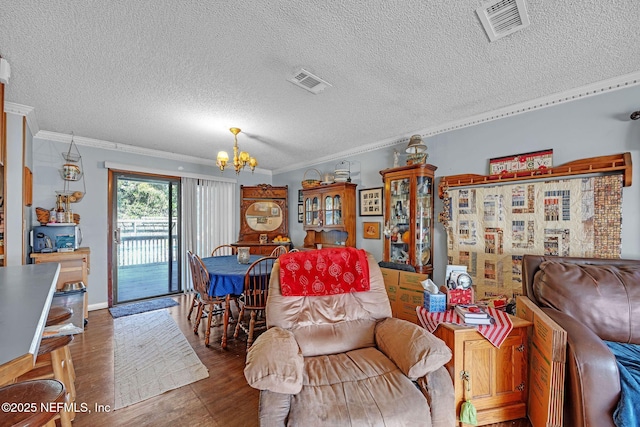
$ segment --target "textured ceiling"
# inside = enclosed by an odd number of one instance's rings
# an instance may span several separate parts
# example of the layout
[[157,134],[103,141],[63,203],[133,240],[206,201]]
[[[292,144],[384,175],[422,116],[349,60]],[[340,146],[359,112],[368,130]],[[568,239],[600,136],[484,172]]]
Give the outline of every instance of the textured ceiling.
[[[640,3],[636,0],[597,1],[528,0],[529,27],[490,43],[474,11],[483,1],[419,0],[391,1],[351,0],[347,2],[296,1],[121,1],[3,0],[0,5],[0,53],[11,65],[12,73],[5,101],[34,107],[39,130],[66,134],[209,159],[222,149],[230,151],[233,139],[228,127],[242,127],[238,145],[258,158],[261,168],[282,171],[302,163],[355,151],[359,147],[404,140],[411,135],[514,105],[640,71]],[[285,80],[301,65],[333,85],[317,96]]]

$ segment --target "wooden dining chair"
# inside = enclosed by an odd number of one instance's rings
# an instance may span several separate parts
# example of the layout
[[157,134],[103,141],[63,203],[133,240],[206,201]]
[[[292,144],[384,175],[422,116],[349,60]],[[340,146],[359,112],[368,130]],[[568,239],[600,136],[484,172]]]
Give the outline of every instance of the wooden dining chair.
[[294,248],[290,250],[287,252],[290,253],[300,252],[301,251],[297,248]]
[[218,245],[212,252],[211,255],[212,257],[219,256],[223,256],[236,255],[237,253],[237,247],[229,244]]
[[[229,244],[224,244],[218,246],[214,248],[211,254],[212,257],[219,256],[225,256],[236,255],[238,249],[234,246]],[[191,320],[192,314],[195,308],[197,312],[198,304],[198,296],[197,292],[194,292],[190,308],[187,316],[187,320]]]
[[240,310],[233,338],[237,338],[241,328],[247,335],[247,349],[250,348],[254,340],[254,335],[257,330],[262,330],[266,329],[266,323],[264,313],[268,292],[270,276],[271,271],[275,262],[279,258],[276,256],[265,256],[252,263],[245,275],[244,289],[243,293],[238,299]]
[[278,246],[272,250],[271,255],[269,256],[278,257],[288,252],[288,247],[283,245],[280,245]]
[[199,256],[189,251],[188,254],[190,267],[195,290],[198,296],[198,309],[194,328],[194,332],[197,336],[200,323],[205,307],[209,308],[209,312],[207,317],[205,337],[205,346],[209,347],[211,328],[214,316],[223,314],[226,301],[224,297],[215,297],[209,296],[210,276],[204,264]]

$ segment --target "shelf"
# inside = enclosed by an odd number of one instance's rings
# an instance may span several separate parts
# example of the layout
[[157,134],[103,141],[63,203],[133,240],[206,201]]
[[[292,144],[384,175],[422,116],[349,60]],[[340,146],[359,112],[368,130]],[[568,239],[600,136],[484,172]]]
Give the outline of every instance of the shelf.
[[478,185],[495,184],[506,182],[522,181],[536,179],[546,179],[583,174],[620,172],[623,176],[623,186],[630,186],[632,181],[632,169],[631,152],[625,152],[620,154],[587,158],[570,162],[556,167],[546,169],[529,171],[521,171],[496,175],[485,175],[465,174],[445,176],[440,179],[439,188],[439,196],[442,200],[446,188]]

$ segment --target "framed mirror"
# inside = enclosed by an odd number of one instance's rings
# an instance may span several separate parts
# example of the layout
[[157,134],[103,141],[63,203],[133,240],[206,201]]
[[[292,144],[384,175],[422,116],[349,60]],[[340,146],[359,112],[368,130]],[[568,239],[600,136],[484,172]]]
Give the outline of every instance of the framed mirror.
[[260,242],[260,236],[266,234],[269,241],[272,241],[275,236],[288,236],[288,186],[276,187],[266,184],[261,184],[256,186],[241,186],[240,217],[240,223],[239,242]]
[[245,213],[245,221],[248,227],[255,231],[262,232],[268,232],[273,231],[281,227],[283,220],[283,212],[278,203],[271,201],[256,201],[249,205]]

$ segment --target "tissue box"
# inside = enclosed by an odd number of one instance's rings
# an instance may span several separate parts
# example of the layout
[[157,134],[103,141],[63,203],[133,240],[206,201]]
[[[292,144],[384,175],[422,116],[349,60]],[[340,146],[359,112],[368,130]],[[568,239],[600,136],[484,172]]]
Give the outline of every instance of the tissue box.
[[424,301],[423,305],[425,309],[426,309],[430,312],[442,312],[446,311],[446,294],[440,292],[436,294],[431,293],[427,291],[424,291]]

